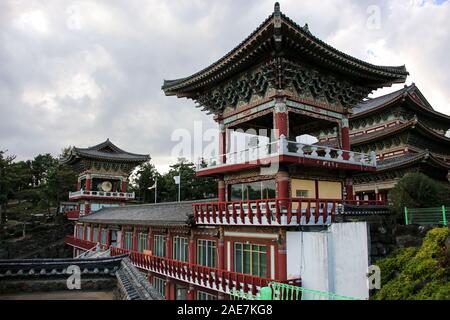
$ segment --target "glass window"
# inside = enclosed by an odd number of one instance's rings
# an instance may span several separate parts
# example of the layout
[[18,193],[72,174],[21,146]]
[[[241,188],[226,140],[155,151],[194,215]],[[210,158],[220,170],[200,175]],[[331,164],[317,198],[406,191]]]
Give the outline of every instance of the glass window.
[[165,289],[166,281],[160,278],[156,277],[154,277],[153,280],[153,286],[157,291],[158,292],[164,297],[165,297]]
[[142,251],[147,250],[147,233],[138,233],[138,252],[144,252]]
[[276,196],[276,185],[275,180],[268,180],[264,181],[261,181],[249,183],[231,185],[230,192],[230,201],[254,200],[267,199],[274,199]]
[[153,255],[161,257],[165,257],[166,255],[166,236],[162,235],[155,235],[154,238],[154,244]]
[[173,259],[179,261],[188,262],[188,238],[176,236],[174,237],[173,238]]
[[177,285],[176,286],[176,300],[187,300],[187,288],[183,286]]
[[87,241],[91,241],[91,228],[89,225],[86,229],[86,239]]
[[93,229],[93,239],[92,241],[96,243],[99,241],[98,236],[98,229],[99,228],[95,227]]
[[84,229],[85,228],[81,225],[77,226],[77,238],[79,239],[83,239]]
[[197,247],[197,263],[200,265],[209,267],[214,268],[216,267],[216,243],[215,241],[207,240],[198,240]]
[[266,253],[266,249],[267,249],[265,245],[255,245],[251,244],[235,243],[235,272],[247,274],[260,277],[266,277],[267,269]]
[[200,291],[197,291],[197,300],[217,300],[217,296],[215,295]]
[[101,244],[106,245],[107,243],[107,229],[102,229],[101,232]]
[[124,239],[124,249],[128,250],[132,250],[132,246],[133,232],[129,231],[127,232],[125,232]]
[[299,198],[308,198],[308,190],[296,190],[296,197]]

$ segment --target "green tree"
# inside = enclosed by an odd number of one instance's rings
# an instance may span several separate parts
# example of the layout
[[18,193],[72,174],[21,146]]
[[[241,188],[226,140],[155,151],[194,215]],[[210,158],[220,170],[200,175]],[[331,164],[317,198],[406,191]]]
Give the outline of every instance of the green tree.
[[402,214],[404,207],[422,208],[425,207],[436,207],[449,204],[449,190],[448,185],[443,184],[436,181],[421,173],[410,173],[401,178],[397,184],[392,190],[391,194],[392,208],[395,213],[399,215]]
[[7,217],[6,209],[8,204],[8,202],[12,195],[14,182],[13,163],[16,157],[15,155],[5,155],[6,151],[0,151],[0,224],[6,223]]
[[150,162],[146,162],[140,166],[137,170],[135,174],[134,185],[135,192],[137,192],[138,196],[142,202],[146,203],[150,203],[154,202],[154,195],[155,189],[149,190],[155,183],[156,179],[158,180],[158,195],[160,190],[160,187],[164,185],[162,182],[162,178],[156,169],[154,165]]
[[35,186],[38,186],[46,182],[49,172],[53,168],[58,165],[58,160],[54,158],[51,154],[47,153],[48,154],[40,154],[34,158],[31,162],[31,171],[33,175],[34,183]]

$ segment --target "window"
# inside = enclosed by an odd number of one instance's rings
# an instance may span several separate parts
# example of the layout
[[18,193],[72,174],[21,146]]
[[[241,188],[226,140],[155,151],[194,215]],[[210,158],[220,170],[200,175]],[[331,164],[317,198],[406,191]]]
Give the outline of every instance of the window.
[[147,250],[147,236],[149,236],[145,233],[139,233],[138,236],[138,252],[144,252],[142,251]]
[[160,278],[156,277],[154,277],[153,280],[153,286],[157,291],[158,292],[164,297],[165,295],[165,289],[166,281]]
[[101,244],[106,245],[107,243],[107,231],[109,230],[105,229],[102,229],[101,232]]
[[204,292],[200,291],[197,291],[197,300],[217,300],[217,296]]
[[230,201],[254,200],[267,199],[272,199],[276,197],[276,187],[275,180],[268,180],[266,181],[260,181],[251,183],[239,184],[232,185],[230,191]]
[[92,241],[96,243],[99,241],[98,236],[98,229],[99,228],[95,227],[93,229],[93,239]]
[[215,241],[207,240],[198,240],[197,249],[197,262],[198,264],[203,266],[215,268],[216,266],[216,243]]
[[173,238],[173,259],[179,261],[188,262],[188,239],[183,237],[176,236],[174,237]]
[[155,235],[154,238],[154,244],[153,255],[161,257],[165,257],[166,255],[166,236],[162,235]]
[[308,190],[296,190],[296,197],[299,198],[308,198]]
[[83,239],[84,227],[81,225],[80,224],[77,228],[77,238],[79,239]]
[[124,239],[124,249],[128,250],[132,250],[132,246],[133,232],[127,231],[129,232],[125,232]]
[[91,241],[91,228],[89,225],[86,229],[86,240]]
[[239,243],[235,243],[235,272],[247,274],[260,277],[266,277],[267,270],[266,267],[266,245],[256,245]]
[[176,287],[176,300],[187,300],[187,288],[183,286],[181,286],[177,284]]

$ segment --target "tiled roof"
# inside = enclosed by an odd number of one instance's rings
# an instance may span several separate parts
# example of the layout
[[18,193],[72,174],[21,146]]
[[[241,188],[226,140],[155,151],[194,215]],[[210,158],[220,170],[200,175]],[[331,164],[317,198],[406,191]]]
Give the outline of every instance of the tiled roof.
[[[307,26],[301,27],[281,12],[279,4],[275,4],[275,11],[249,36],[236,47],[219,60],[200,71],[190,76],[174,80],[164,80],[162,88],[168,96],[190,91],[194,88],[199,88],[203,86],[210,86],[215,82],[227,77],[245,67],[250,61],[254,61],[258,52],[265,52],[265,54],[272,54],[272,50],[267,49],[267,43],[271,43],[276,51],[284,40],[288,47],[293,40],[298,44],[297,48],[308,47],[301,52],[310,60],[317,61],[321,66],[330,68],[357,78],[384,84],[404,82],[408,74],[405,66],[379,66],[371,64],[341,52],[312,35]],[[279,44],[274,38],[280,39]],[[282,37],[277,33],[283,33]]]
[[124,151],[115,145],[108,139],[107,140],[97,145],[87,148],[80,148],[74,147],[67,158],[61,160],[62,163],[70,163],[74,162],[78,158],[86,158],[102,160],[113,161],[133,162],[137,163],[141,163],[150,160],[150,156],[148,155],[136,154]]
[[137,225],[174,226],[187,226],[190,222],[190,218],[193,214],[193,203],[202,202],[200,201],[187,201],[183,202],[175,202],[154,204],[134,205],[108,208],[104,208],[92,214],[81,217],[78,221],[89,223],[122,224]]
[[419,153],[414,153],[410,152],[403,155],[377,161],[377,172],[382,171],[399,167],[406,165],[417,163],[422,161],[426,161],[432,163],[437,166],[450,169],[450,164],[438,159],[431,153],[427,151],[424,151]]

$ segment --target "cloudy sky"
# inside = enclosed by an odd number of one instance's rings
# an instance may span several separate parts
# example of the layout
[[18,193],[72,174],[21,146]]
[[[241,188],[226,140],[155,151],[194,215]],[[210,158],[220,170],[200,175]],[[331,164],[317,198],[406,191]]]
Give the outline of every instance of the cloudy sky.
[[[176,142],[171,141],[172,133],[178,129],[193,131],[195,121],[201,121],[203,128],[214,127],[212,119],[196,109],[191,101],[165,96],[160,89],[163,79],[173,79],[189,75],[217,60],[252,32],[273,10],[274,0],[177,0],[65,1],[1,0],[0,5],[0,148],[23,159],[31,158],[36,154],[49,152],[57,156],[64,146],[89,146],[109,138],[119,146],[131,152],[151,154],[154,163],[163,172],[174,159],[171,152]],[[392,65],[406,65],[409,72],[408,84],[415,82],[436,110],[450,115],[450,60],[447,55],[450,50],[450,2],[445,0],[386,0],[382,1],[342,0],[280,0],[282,11],[301,25],[308,23],[312,33],[342,51],[375,64]]]

